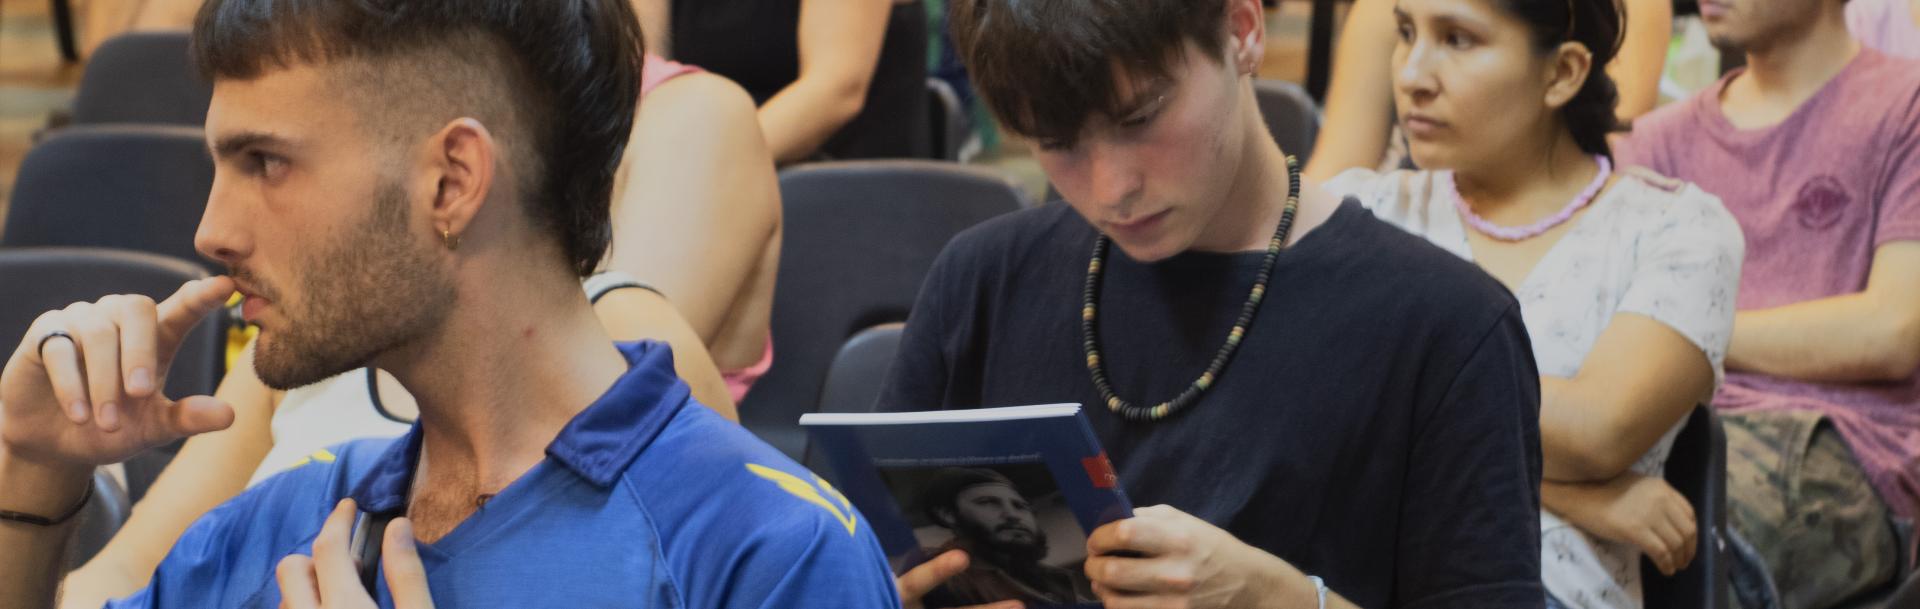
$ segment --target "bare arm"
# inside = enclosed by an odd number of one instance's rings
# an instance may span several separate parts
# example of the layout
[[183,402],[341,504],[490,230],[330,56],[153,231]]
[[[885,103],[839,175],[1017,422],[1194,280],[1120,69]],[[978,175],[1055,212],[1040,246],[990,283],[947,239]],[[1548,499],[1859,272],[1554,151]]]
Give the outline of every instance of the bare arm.
[[1729,368],[1812,381],[1835,382],[1897,381],[1909,378],[1920,365],[1920,241],[1900,241],[1885,244],[1876,250],[1865,291],[1766,309],[1740,312],[1737,316],[1727,364]]
[[[739,306],[758,269],[771,248],[776,250],[780,224],[780,199],[774,165],[760,133],[751,98],[735,84],[712,74],[692,74],[671,80],[649,94],[641,107],[625,163],[627,177],[615,205],[615,244],[609,265],[658,287],[665,292],[724,369],[743,368],[761,357],[768,320],[763,310],[756,319],[744,320],[736,316],[752,313]],[[743,345],[719,344],[730,320],[750,335]]]
[[694,398],[730,420],[738,420],[735,406],[719,373],[699,338],[666,300],[654,292],[638,289],[620,289],[607,293],[593,307],[611,337],[618,341],[650,339],[666,342],[673,349],[676,374],[690,386]]
[[1394,0],[1356,0],[1338,39],[1333,74],[1325,104],[1325,117],[1304,175],[1309,179],[1323,182],[1348,169],[1376,166],[1387,149],[1393,122],[1392,56],[1397,40],[1393,16]]
[[882,46],[892,5],[891,0],[802,0],[798,28],[799,77],[771,98],[759,110],[759,119],[769,147],[778,163],[792,163],[808,157],[861,111]]
[[240,493],[273,445],[270,422],[280,395],[262,384],[252,366],[252,344],[222,380],[215,397],[234,407],[234,425],[225,430],[191,437],[135,508],[130,518],[100,553],[66,577],[62,608],[99,607],[108,600],[131,594],[146,586],[150,577],[181,534],[204,513]]
[[1593,346],[1575,378],[1542,377],[1541,436],[1545,479],[1568,482],[1606,481],[1621,475],[1695,406],[1710,398],[1714,377],[1711,361],[1698,347],[1666,325],[1635,313],[1616,314]]
[[1659,100],[1659,86],[1672,33],[1672,6],[1669,0],[1626,0],[1627,16],[1625,36],[1619,53],[1607,66],[1608,73],[1615,81],[1620,95],[1616,114],[1625,123],[1653,109]]

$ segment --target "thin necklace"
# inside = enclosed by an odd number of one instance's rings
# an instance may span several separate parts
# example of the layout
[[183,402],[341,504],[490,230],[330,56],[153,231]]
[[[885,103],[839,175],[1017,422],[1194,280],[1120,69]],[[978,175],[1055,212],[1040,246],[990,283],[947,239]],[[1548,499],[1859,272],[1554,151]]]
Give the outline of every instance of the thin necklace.
[[1265,253],[1263,265],[1232,329],[1204,373],[1173,399],[1148,407],[1138,406],[1120,398],[1113,391],[1105,373],[1098,340],[1098,303],[1104,258],[1111,240],[1103,234],[1096,239],[1084,288],[1082,313],[1083,347],[1092,381],[1110,410],[1126,419],[1134,421],[1157,421],[1184,410],[1196,402],[1218,379],[1247,332],[1262,301],[1272,272],[1291,230],[1299,202],[1300,178],[1295,157],[1288,155],[1287,160],[1289,190],[1282,216]]
[[1538,236],[1567,221],[1577,212],[1590,203],[1607,182],[1612,172],[1611,162],[1604,155],[1593,155],[1600,169],[1593,182],[1555,215],[1530,225],[1515,227],[1497,225],[1477,215],[1458,192],[1452,171],[1442,171],[1437,174],[1437,189],[1443,196],[1450,197],[1462,218],[1478,232],[1497,240],[1512,242],[1522,241]]

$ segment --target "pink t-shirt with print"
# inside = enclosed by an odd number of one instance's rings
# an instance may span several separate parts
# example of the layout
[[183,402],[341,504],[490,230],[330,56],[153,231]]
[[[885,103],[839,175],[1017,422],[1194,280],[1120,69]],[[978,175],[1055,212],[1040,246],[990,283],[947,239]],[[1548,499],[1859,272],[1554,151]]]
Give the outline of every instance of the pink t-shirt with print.
[[[1876,247],[1894,241],[1920,240],[1920,61],[1898,59],[1864,48],[1852,62],[1781,124],[1757,129],[1736,129],[1719,109],[1720,91],[1738,71],[1693,97],[1658,110],[1638,120],[1619,153],[1623,164],[1640,164],[1666,175],[1691,182],[1719,197],[1739,223],[1748,241],[1736,307],[1741,310],[1762,309],[1863,291]],[[1893,511],[1908,518],[1920,517],[1920,373],[1893,383],[1832,384],[1800,381],[1730,370],[1714,404],[1725,412],[1808,408],[1826,414],[1849,444],[1872,482]]]

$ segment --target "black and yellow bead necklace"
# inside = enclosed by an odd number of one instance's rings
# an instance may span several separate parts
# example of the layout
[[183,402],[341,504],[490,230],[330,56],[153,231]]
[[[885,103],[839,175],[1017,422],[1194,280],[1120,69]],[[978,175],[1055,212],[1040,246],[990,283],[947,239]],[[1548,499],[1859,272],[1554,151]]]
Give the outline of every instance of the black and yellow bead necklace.
[[1289,191],[1281,218],[1267,249],[1262,267],[1235,323],[1224,343],[1201,376],[1173,399],[1150,407],[1144,407],[1127,402],[1114,393],[1105,373],[1098,341],[1097,299],[1100,291],[1104,257],[1109,250],[1110,240],[1104,233],[1096,239],[1083,293],[1082,326],[1086,363],[1094,384],[1109,409],[1127,419],[1135,421],[1158,421],[1188,408],[1215,383],[1247,332],[1262,301],[1272,272],[1290,232],[1297,211],[1300,186],[1300,178],[1295,157],[1287,156]]

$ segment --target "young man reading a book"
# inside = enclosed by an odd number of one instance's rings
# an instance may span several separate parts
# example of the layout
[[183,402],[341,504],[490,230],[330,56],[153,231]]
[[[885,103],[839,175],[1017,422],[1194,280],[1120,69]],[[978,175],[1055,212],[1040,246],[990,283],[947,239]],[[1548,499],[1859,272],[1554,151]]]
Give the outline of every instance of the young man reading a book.
[[[210,1],[194,29],[194,55],[215,85],[205,127],[216,163],[215,181],[196,239],[197,250],[231,268],[231,276],[191,281],[164,302],[117,295],[41,315],[10,355],[0,384],[0,607],[55,607],[60,557],[95,468],[182,437],[228,427],[236,413],[217,399],[159,394],[181,336],[238,290],[245,296],[244,315],[262,328],[251,361],[264,385],[285,390],[370,364],[392,373],[417,401],[419,421],[401,438],[350,441],[264,482],[209,512],[182,535],[145,589],[108,607],[525,607],[874,608],[898,603],[884,556],[864,522],[805,470],[691,398],[661,343],[614,344],[579,285],[608,249],[611,182],[630,134],[642,63],[639,26],[626,1],[421,0],[370,2]],[[365,528],[380,561],[349,546],[360,515],[391,520],[383,535]]]
[[[1040,164],[1067,201],[989,221],[957,238],[936,262],[913,312],[880,403],[887,410],[949,409],[1059,402],[1082,403],[1132,502],[1148,506],[1091,534],[1085,571],[1106,607],[1540,608],[1538,378],[1517,304],[1493,278],[1301,178],[1261,124],[1251,83],[1264,52],[1264,16],[1260,0],[958,0],[951,5],[954,38],[986,100],[1009,129],[1036,139]],[[968,562],[952,551],[900,577],[908,605]]]

